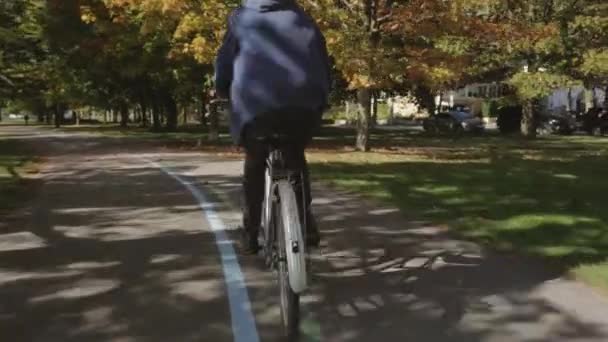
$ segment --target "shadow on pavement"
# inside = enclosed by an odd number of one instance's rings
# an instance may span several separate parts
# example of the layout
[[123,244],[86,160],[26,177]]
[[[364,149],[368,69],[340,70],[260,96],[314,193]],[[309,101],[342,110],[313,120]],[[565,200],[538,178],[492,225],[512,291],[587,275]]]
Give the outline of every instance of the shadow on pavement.
[[[543,286],[564,275],[561,268],[552,268],[537,259],[486,251],[475,244],[458,238],[444,227],[434,226],[427,222],[408,219],[399,211],[389,207],[382,207],[349,193],[316,187],[314,207],[325,242],[319,257],[313,264],[315,301],[314,310],[321,324],[323,341],[474,341],[604,341],[608,339],[608,332],[605,325],[585,322],[546,298]],[[205,174],[198,176],[228,194],[233,204],[239,203],[239,177]]]
[[[117,143],[103,152],[102,141],[92,139],[95,153],[77,159],[77,149],[53,153],[57,158],[47,173],[32,222],[0,236],[0,341],[232,341],[223,277],[212,234],[203,227],[200,211],[189,194],[169,178],[131,156],[115,156],[113,152],[130,148]],[[608,340],[607,327],[584,322],[553,304],[538,293],[544,284],[560,275],[524,258],[488,253],[472,243],[455,238],[444,228],[406,219],[400,212],[362,200],[351,194],[317,188],[314,206],[326,244],[313,264],[314,316],[321,326],[323,341],[603,341]],[[180,173],[192,174],[199,184],[230,196],[232,204],[217,207],[218,212],[233,212],[239,196],[239,176],[228,171],[223,175],[205,168],[200,159],[175,155]],[[263,280],[247,279],[258,319],[276,308],[276,295]],[[57,143],[76,144],[78,140],[58,138]],[[245,268],[259,263],[244,259]],[[277,340],[270,334],[264,340]]]

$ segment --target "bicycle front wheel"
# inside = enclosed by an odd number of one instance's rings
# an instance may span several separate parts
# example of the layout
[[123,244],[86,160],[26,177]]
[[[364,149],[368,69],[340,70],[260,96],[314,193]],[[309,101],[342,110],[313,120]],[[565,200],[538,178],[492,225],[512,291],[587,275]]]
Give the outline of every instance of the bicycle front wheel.
[[300,311],[299,302],[299,294],[307,288],[306,280],[305,245],[302,237],[301,226],[298,214],[298,209],[294,191],[290,183],[286,181],[280,181],[277,186],[279,205],[276,211],[276,223],[279,256],[278,273],[280,291],[281,309],[282,320],[286,336],[291,339],[296,337],[299,332]]

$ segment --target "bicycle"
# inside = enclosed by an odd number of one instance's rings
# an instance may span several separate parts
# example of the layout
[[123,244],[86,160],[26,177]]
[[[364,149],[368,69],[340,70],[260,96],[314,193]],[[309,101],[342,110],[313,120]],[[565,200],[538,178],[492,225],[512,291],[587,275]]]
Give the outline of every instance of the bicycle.
[[[297,338],[299,332],[300,310],[300,295],[308,288],[307,275],[306,217],[306,208],[299,212],[294,184],[298,182],[303,186],[304,178],[301,170],[288,170],[280,146],[288,142],[286,136],[274,135],[273,136],[261,138],[270,150],[266,162],[264,201],[262,207],[262,219],[259,237],[261,249],[267,266],[278,273],[278,280],[280,291],[281,312],[284,334],[290,340]],[[302,197],[302,205],[306,206],[306,201]]]

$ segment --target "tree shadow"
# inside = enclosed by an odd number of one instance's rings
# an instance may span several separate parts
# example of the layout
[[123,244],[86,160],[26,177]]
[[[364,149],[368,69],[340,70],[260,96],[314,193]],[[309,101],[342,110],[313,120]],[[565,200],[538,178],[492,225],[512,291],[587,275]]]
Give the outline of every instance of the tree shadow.
[[[553,298],[545,287],[564,273],[562,267],[551,267],[538,259],[488,251],[450,231],[447,226],[432,223],[457,214],[498,221],[512,218],[523,208],[530,208],[530,197],[540,192],[529,188],[533,182],[523,177],[533,171],[551,185],[566,187],[571,177],[547,177],[545,167],[553,168],[555,161],[526,161],[519,164],[498,158],[488,165],[482,162],[434,165],[420,162],[367,165],[330,164],[321,166],[325,175],[334,175],[334,180],[366,179],[406,204],[400,209],[364,199],[348,192],[316,187],[314,207],[325,244],[313,255],[311,300],[306,309],[321,327],[322,341],[499,341],[605,341],[608,337],[604,316],[593,319],[576,314],[574,309],[557,303],[564,296],[580,294],[566,291]],[[0,339],[10,341],[94,341],[121,340],[156,341],[217,341],[232,340],[225,288],[213,235],[205,227],[195,201],[177,183],[133,156],[151,152],[149,147],[115,141],[104,150],[103,144],[110,141],[95,137],[80,153],[92,152],[81,158],[77,148],[53,152],[55,166],[44,171],[46,183],[36,204],[34,219],[17,233],[0,235]],[[233,215],[240,202],[240,178],[223,158],[174,153],[163,156],[176,172],[193,184],[221,194],[228,202],[215,201],[219,215]],[[240,257],[262,340],[278,341],[277,294],[272,273],[263,272],[259,258]],[[518,182],[505,184],[494,179],[511,171]],[[560,201],[535,204],[538,212],[553,208]],[[76,144],[83,141],[73,137],[57,139],[56,144]],[[581,180],[593,171],[572,170]],[[519,195],[502,204],[499,200],[515,192]],[[589,180],[582,182],[586,190],[598,186]],[[539,225],[529,227],[528,234],[541,235],[533,232]],[[563,242],[569,233],[554,237]],[[439,203],[438,211],[429,203]],[[557,219],[554,224],[568,226]],[[464,195],[470,202],[458,200]]]
[[[132,155],[122,157],[110,148],[109,152],[77,157],[74,152],[51,151],[55,158],[43,171],[45,183],[33,205],[32,218],[8,223],[11,227],[0,235],[0,341],[97,341],[120,340],[155,341],[233,341],[226,289],[214,233],[209,229],[197,203],[188,191],[155,167]],[[277,341],[278,323],[259,323],[260,335]],[[275,296],[258,299],[260,313],[276,307]],[[269,283],[251,282],[250,291],[269,293]],[[217,203],[215,209],[219,214],[232,209]],[[176,172],[186,173],[195,166],[176,167]],[[64,139],[56,143],[70,144],[80,140]]]
[[439,223],[448,223],[469,238],[486,243],[499,249],[516,249],[563,262],[565,267],[570,267],[579,263],[603,261],[608,257],[608,215],[603,209],[604,195],[608,189],[608,183],[597,177],[598,172],[608,169],[608,164],[603,157],[579,156],[576,162],[547,160],[522,159],[506,156],[500,159],[488,160],[484,162],[466,162],[452,163],[441,160],[432,161],[390,162],[359,164],[332,162],[315,164],[313,168],[328,180],[351,189],[364,192],[388,202],[397,204],[400,209],[413,216]]
[[[594,341],[602,341],[608,338],[605,322],[581,319],[572,308],[564,307],[546,296],[544,286],[563,275],[563,268],[548,264],[537,258],[490,251],[462,238],[444,226],[433,225],[429,220],[419,220],[391,206],[382,206],[349,192],[316,187],[314,208],[324,239],[324,246],[315,255],[312,265],[312,296],[317,299],[310,304],[310,309],[321,324],[322,340],[335,341],[366,341],[378,339],[389,341],[476,341],[509,340],[552,341],[576,339]],[[202,171],[197,177],[211,187],[218,183],[235,207],[240,202],[239,177],[220,175]]]

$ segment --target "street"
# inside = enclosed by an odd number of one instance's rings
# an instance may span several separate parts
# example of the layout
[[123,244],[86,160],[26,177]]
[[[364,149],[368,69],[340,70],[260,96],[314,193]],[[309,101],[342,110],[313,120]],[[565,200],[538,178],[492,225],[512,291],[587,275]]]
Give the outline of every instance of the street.
[[[0,221],[0,341],[258,341],[280,341],[280,316],[275,275],[264,268],[261,258],[240,255],[236,231],[240,221],[239,208],[241,161],[238,157],[166,150],[143,142],[90,134],[74,134],[33,127],[0,127],[0,139],[17,139],[38,147],[45,160],[41,173],[42,186],[34,201],[17,217]],[[313,254],[312,287],[303,300],[303,341],[548,341],[608,341],[608,300],[590,289],[524,257],[494,254],[453,235],[443,227],[410,219],[407,214],[316,183],[314,207],[324,240],[320,249]]]

